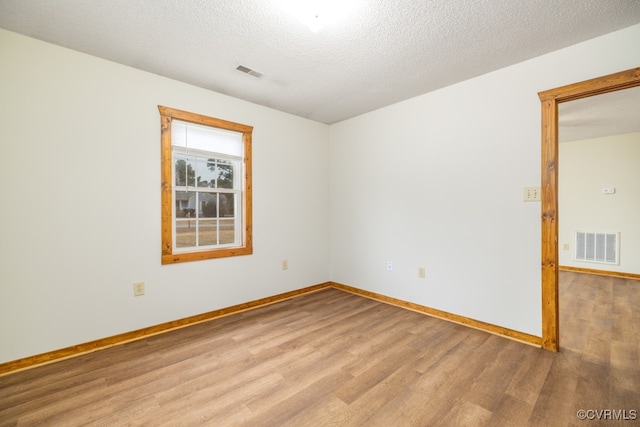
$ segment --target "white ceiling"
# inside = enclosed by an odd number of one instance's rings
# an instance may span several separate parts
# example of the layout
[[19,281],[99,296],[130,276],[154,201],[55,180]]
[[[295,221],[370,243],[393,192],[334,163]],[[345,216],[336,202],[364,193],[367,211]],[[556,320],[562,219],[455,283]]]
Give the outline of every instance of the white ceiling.
[[[640,0],[353,0],[353,8],[344,20],[315,33],[281,10],[276,0],[0,0],[0,27],[83,52],[324,123],[333,123],[604,34],[640,23]],[[255,78],[235,70],[241,64],[265,75],[261,78]]]
[[567,142],[635,132],[640,132],[640,87],[632,88],[581,99],[559,104],[559,142]]

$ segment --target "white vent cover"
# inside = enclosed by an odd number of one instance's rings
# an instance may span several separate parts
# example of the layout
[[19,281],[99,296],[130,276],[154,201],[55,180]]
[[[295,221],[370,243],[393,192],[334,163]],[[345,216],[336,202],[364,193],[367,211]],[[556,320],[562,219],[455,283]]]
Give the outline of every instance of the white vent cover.
[[239,71],[257,78],[259,78],[263,77],[263,74],[259,72],[248,67],[242,65],[238,65],[235,69]]
[[619,233],[599,232],[595,232],[575,231],[575,260],[598,263],[618,265],[619,261]]

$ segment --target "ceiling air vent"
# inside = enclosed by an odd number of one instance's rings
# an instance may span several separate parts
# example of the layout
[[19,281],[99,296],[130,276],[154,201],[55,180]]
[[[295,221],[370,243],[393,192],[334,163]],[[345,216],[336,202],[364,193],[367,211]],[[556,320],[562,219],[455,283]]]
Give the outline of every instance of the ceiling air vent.
[[254,77],[259,78],[263,77],[263,74],[248,67],[242,65],[238,65],[235,69],[239,71]]

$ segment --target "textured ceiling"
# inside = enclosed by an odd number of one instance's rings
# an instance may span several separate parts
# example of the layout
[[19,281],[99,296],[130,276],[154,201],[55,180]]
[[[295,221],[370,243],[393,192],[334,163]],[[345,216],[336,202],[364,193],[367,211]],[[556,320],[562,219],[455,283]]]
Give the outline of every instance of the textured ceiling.
[[[607,33],[640,23],[640,1],[636,0],[353,0],[353,7],[346,18],[315,33],[281,10],[276,0],[0,0],[0,27],[83,52],[324,123],[333,123]],[[258,79],[235,70],[240,63],[265,75]]]
[[632,88],[576,100],[559,104],[559,142],[567,142],[602,137],[612,135],[640,132],[640,87]]

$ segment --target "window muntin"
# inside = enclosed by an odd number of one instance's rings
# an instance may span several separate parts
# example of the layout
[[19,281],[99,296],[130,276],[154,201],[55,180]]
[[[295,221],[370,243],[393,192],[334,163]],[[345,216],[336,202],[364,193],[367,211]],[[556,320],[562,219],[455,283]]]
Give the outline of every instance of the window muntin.
[[252,127],[159,106],[162,122],[162,263],[171,263],[252,253],[251,190],[251,139]]

